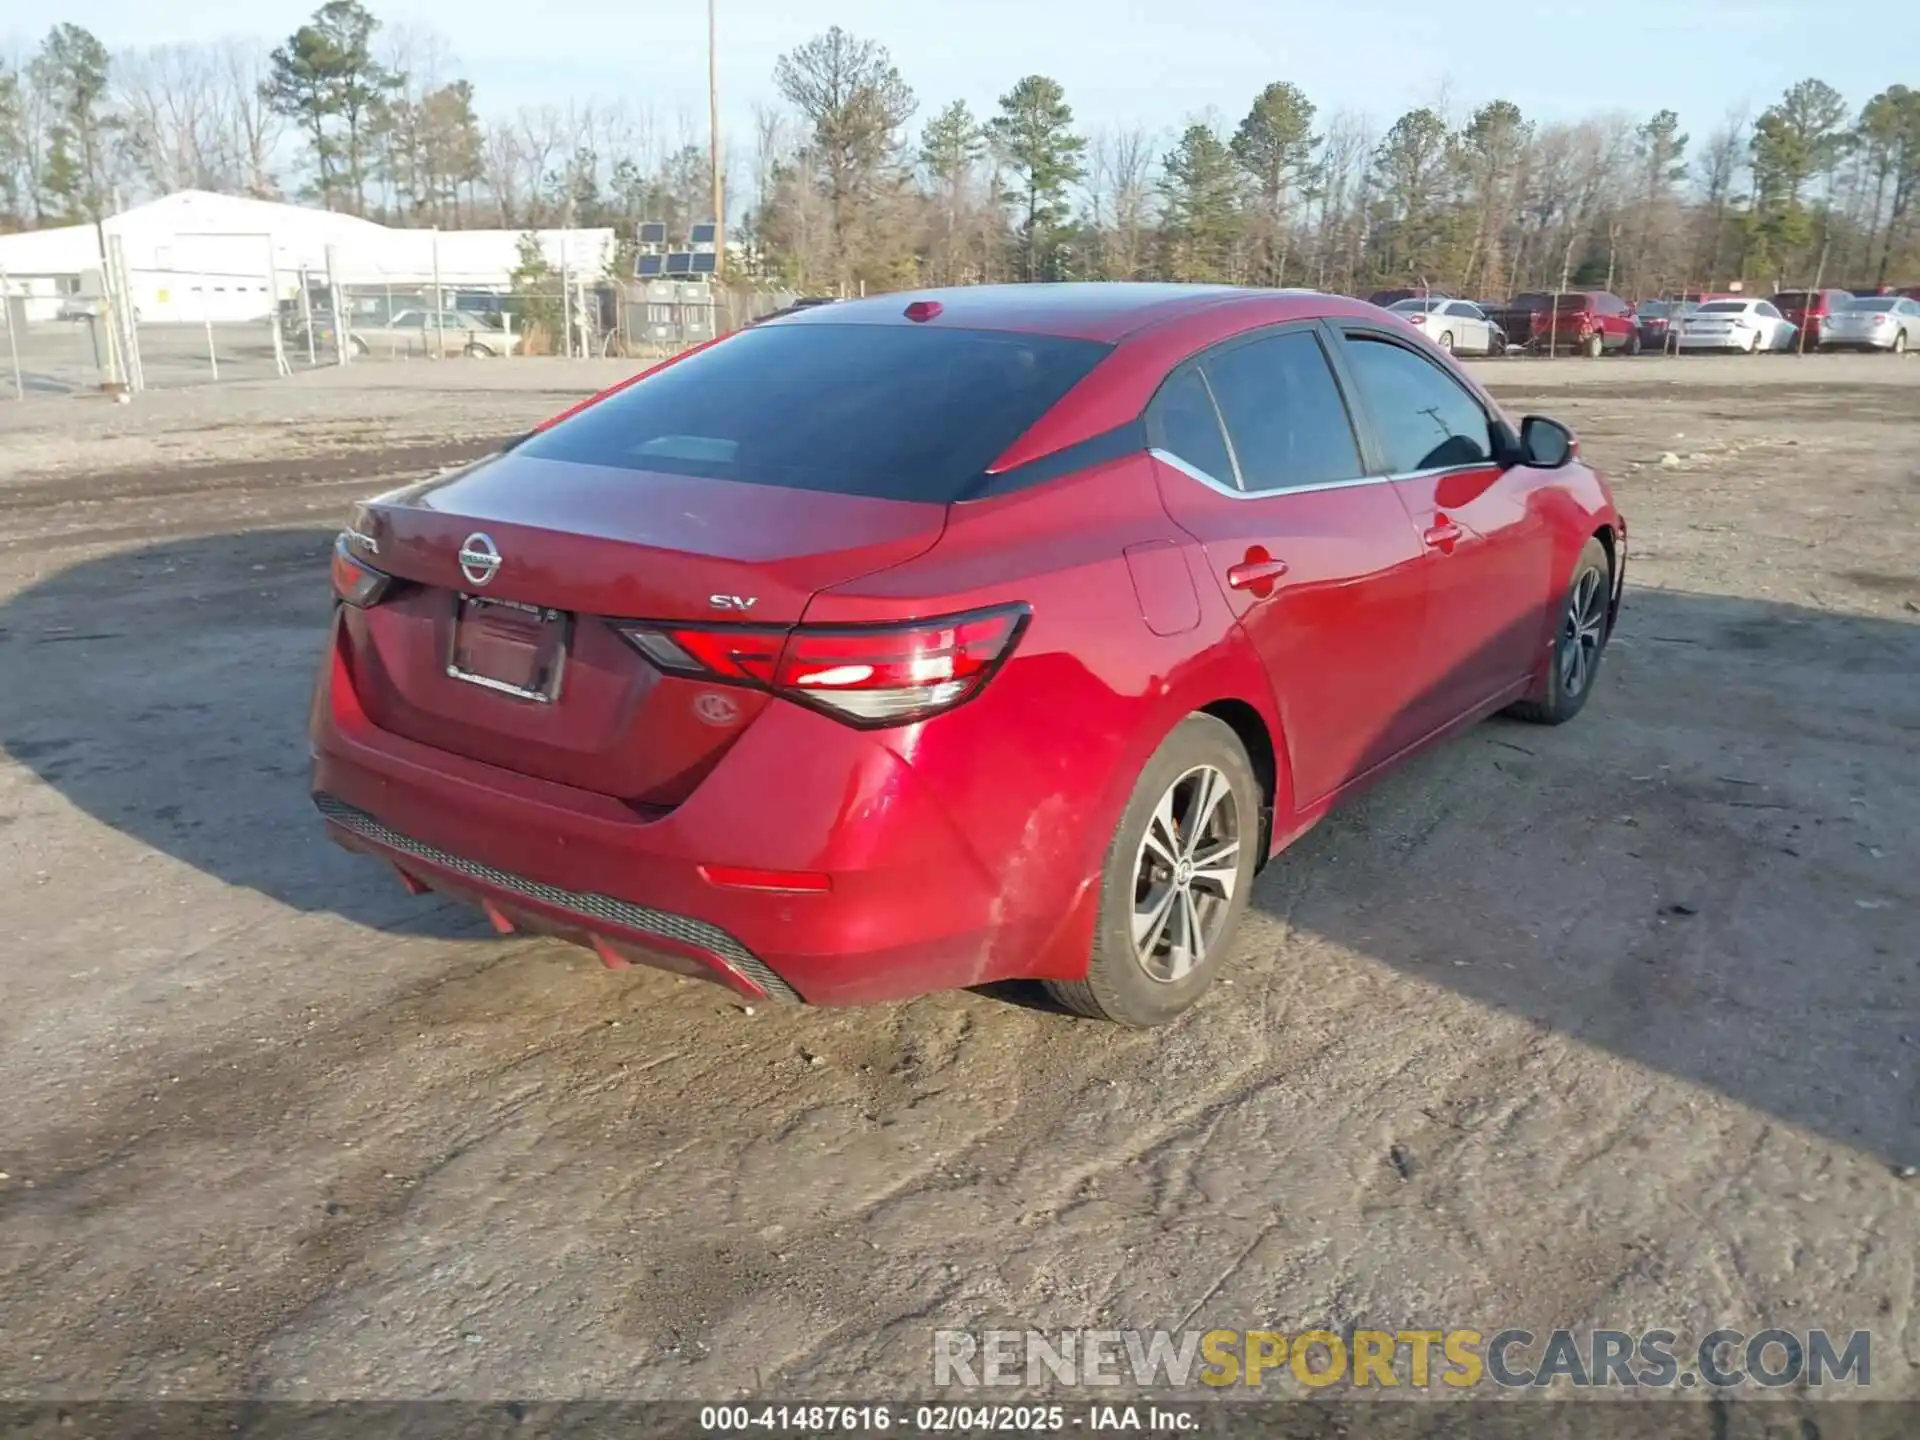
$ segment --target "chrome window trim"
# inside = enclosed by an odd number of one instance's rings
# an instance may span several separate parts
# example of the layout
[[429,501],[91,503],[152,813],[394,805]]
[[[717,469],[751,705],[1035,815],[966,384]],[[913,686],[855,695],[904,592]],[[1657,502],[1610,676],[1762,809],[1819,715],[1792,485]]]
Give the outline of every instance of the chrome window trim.
[[[1258,500],[1298,494],[1347,489],[1389,483],[1397,479],[1418,478],[1413,475],[1400,476],[1380,475],[1255,491],[1248,491],[1230,486],[1171,452],[1152,446],[1147,454],[1211,489],[1232,499],[1241,500]],[[1420,472],[1420,474],[1440,474],[1446,471]]]

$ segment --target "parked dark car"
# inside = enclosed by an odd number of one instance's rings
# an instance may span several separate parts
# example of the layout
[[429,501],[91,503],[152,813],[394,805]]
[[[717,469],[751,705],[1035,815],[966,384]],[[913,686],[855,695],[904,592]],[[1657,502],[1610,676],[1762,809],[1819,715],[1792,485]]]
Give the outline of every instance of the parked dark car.
[[1794,290],[1778,292],[1770,297],[1771,303],[1800,330],[1795,343],[1796,349],[1803,343],[1806,350],[1816,349],[1822,342],[1825,323],[1830,316],[1846,307],[1854,297],[1846,289],[1824,288],[1817,290]]
[[1699,302],[1685,299],[1661,299],[1641,302],[1635,306],[1635,318],[1642,350],[1666,351],[1669,347],[1675,332],[1675,327],[1697,308]]

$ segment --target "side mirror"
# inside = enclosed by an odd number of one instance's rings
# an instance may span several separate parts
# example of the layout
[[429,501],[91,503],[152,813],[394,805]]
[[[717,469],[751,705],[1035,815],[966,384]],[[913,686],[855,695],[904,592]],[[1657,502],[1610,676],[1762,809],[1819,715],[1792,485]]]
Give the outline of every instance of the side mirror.
[[1523,419],[1520,432],[1521,463],[1533,468],[1556,469],[1568,463],[1575,455],[1575,440],[1570,428],[1545,416],[1531,415]]

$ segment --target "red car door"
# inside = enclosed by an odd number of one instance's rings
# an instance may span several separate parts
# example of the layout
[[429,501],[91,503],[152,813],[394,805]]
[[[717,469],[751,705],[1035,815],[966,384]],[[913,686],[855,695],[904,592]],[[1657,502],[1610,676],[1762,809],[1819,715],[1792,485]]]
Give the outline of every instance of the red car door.
[[1165,506],[1174,520],[1199,541],[1213,574],[1271,678],[1282,723],[1296,809],[1307,807],[1406,747],[1419,727],[1409,712],[1427,607],[1422,545],[1393,486],[1370,476],[1315,324],[1269,328],[1225,342],[1176,369],[1148,410],[1148,427]]
[[1440,358],[1383,330],[1349,324],[1337,349],[1377,451],[1371,462],[1391,479],[1422,540],[1429,580],[1429,613],[1420,662],[1426,675],[1419,708],[1430,731],[1509,693],[1532,673],[1552,633],[1552,598],[1562,582],[1552,574],[1553,543],[1548,521],[1536,502],[1546,473],[1501,463],[1492,415]]

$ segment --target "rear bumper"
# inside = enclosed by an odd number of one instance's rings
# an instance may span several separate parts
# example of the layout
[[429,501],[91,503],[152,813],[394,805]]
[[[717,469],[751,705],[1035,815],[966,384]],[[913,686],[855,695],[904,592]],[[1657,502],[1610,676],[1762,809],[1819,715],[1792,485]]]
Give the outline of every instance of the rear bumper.
[[[461,857],[391,829],[372,815],[321,791],[313,797],[334,841],[349,850],[379,856],[394,866],[410,889],[441,891],[478,904],[502,933],[524,930],[557,935],[594,948],[612,969],[639,961],[715,980],[750,997],[798,1003],[799,993],[728,933],[714,925],[599,894],[567,890]],[[703,968],[689,970],[680,959]]]
[[1883,336],[1852,334],[1834,334],[1830,332],[1823,335],[1818,343],[1822,349],[1892,350],[1895,332],[1890,332]]
[[[1048,971],[1038,953],[1073,898],[1040,885],[1014,902],[974,849],[992,837],[964,837],[915,770],[875,732],[856,731],[796,706],[770,706],[687,801],[665,814],[642,815],[606,797],[500,769],[381,730],[362,711],[335,645],[316,689],[311,721],[314,796],[335,842],[388,861],[411,888],[442,892],[481,906],[498,929],[546,932],[595,949],[608,964],[641,963],[713,980],[745,995],[829,1005],[864,1004]],[[815,890],[747,888],[710,879],[712,866],[778,872],[825,882]]]

